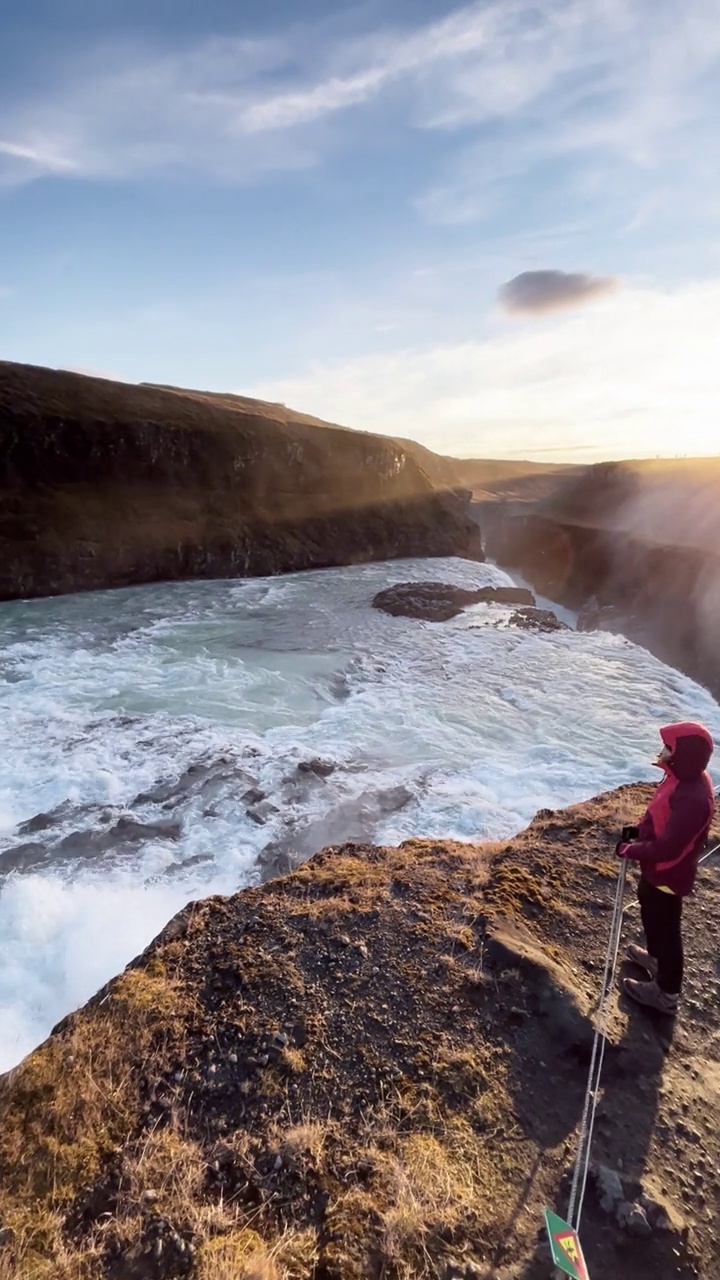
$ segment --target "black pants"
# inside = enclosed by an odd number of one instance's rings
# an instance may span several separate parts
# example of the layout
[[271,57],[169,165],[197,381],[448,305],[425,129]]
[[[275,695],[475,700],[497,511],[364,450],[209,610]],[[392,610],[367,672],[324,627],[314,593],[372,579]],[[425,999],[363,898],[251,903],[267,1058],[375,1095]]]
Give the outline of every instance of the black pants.
[[681,924],[683,898],[676,895],[665,893],[641,877],[638,889],[642,923],[645,933],[648,953],[658,961],[658,986],[666,993],[675,995],[680,993],[683,978],[684,958]]

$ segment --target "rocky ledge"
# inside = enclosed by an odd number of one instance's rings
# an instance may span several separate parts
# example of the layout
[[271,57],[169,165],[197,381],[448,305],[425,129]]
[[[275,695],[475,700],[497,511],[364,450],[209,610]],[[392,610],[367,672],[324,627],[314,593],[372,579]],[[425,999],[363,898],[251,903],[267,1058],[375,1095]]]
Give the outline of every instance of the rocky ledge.
[[[611,851],[620,825],[637,819],[651,789],[632,785],[563,812],[542,811],[524,834],[506,844],[482,845],[415,840],[393,849],[350,844],[324,851],[290,875],[240,893],[187,904],[138,959],[0,1082],[0,1276],[94,1280],[346,1280],[475,1277],[497,1280],[547,1280],[549,1261],[540,1230],[545,1205],[565,1212],[617,868]],[[688,997],[676,1026],[618,1002],[613,1008],[582,1233],[590,1274],[640,1279],[716,1277],[720,1223],[720,1060],[717,993],[712,983],[720,918],[719,872],[705,869],[701,881],[703,917],[688,915]],[[627,937],[635,936],[635,916],[628,914]]]

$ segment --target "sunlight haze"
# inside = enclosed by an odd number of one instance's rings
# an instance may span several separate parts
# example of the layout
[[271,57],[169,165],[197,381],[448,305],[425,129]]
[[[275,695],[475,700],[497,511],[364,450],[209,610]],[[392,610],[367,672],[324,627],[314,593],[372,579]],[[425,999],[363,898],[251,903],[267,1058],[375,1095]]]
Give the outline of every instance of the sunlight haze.
[[608,457],[718,453],[720,376],[716,337],[720,310],[720,182],[716,162],[720,22],[712,0],[543,0],[447,6],[434,0],[347,4],[212,0],[189,13],[156,0],[109,8],[77,0],[60,10],[45,0],[4,18],[5,66],[0,97],[0,337],[4,359],[88,371],[132,382],[146,380],[258,395],[354,427],[415,438],[444,453],[592,461]]

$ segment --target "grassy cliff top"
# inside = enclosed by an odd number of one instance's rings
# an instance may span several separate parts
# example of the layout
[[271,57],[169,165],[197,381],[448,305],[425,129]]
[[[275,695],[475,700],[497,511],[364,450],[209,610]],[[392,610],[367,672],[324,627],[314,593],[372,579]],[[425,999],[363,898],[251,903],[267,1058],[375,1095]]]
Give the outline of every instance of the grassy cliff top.
[[[324,851],[291,875],[238,894],[189,904],[132,965],[0,1082],[0,1278],[58,1280],[351,1280],[478,1276],[544,1280],[549,1268],[537,1241],[544,1205],[566,1209],[566,1173],[573,1158],[617,864],[611,854],[618,827],[642,810],[649,788],[631,786],[563,812],[543,811],[523,835],[503,846],[413,840],[395,849],[348,845]],[[622,1006],[614,1010],[596,1145],[596,1159],[622,1169],[630,1197],[644,1191],[667,1224],[647,1238],[629,1236],[604,1214],[591,1190],[583,1230],[592,1275],[717,1277],[720,1041],[716,993],[697,981],[714,971],[720,899],[717,872],[703,872],[704,920],[689,918],[690,999],[676,1030]]]

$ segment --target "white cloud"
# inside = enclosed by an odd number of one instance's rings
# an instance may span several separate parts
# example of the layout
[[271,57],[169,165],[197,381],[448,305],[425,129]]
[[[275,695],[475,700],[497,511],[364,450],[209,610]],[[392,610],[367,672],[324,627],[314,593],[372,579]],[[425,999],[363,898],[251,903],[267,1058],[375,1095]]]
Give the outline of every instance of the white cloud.
[[36,146],[25,146],[14,144],[0,140],[0,154],[7,156],[11,159],[25,161],[42,168],[60,171],[73,168],[72,162],[51,154]]
[[681,15],[674,5],[646,0],[484,0],[457,8],[442,20],[408,28],[388,27],[339,41],[322,28],[295,26],[283,39],[208,38],[191,51],[92,50],[73,63],[58,68],[56,81],[43,99],[18,98],[6,108],[0,153],[7,182],[60,171],[81,176],[121,177],[184,167],[241,182],[269,170],[311,164],[328,144],[327,124],[346,110],[372,103],[392,89],[399,120],[419,127],[448,130],[508,120],[517,130],[510,140],[484,144],[426,196],[420,207],[436,220],[458,221],[452,206],[460,204],[467,218],[490,182],[545,157],[601,149],[621,154],[635,164],[648,164],[667,149],[674,130],[691,127],[702,107],[698,83],[720,54],[720,29],[714,0],[684,0]]
[[673,291],[634,287],[599,302],[594,310],[521,326],[500,323],[488,340],[404,351],[311,367],[304,376],[242,389],[245,393],[293,405],[318,416],[360,428],[414,438],[438,450],[465,456],[519,455],[557,457],[559,450],[585,458],[718,453],[717,406],[720,401],[720,363],[717,358],[717,317],[720,311],[720,279],[687,284]]

